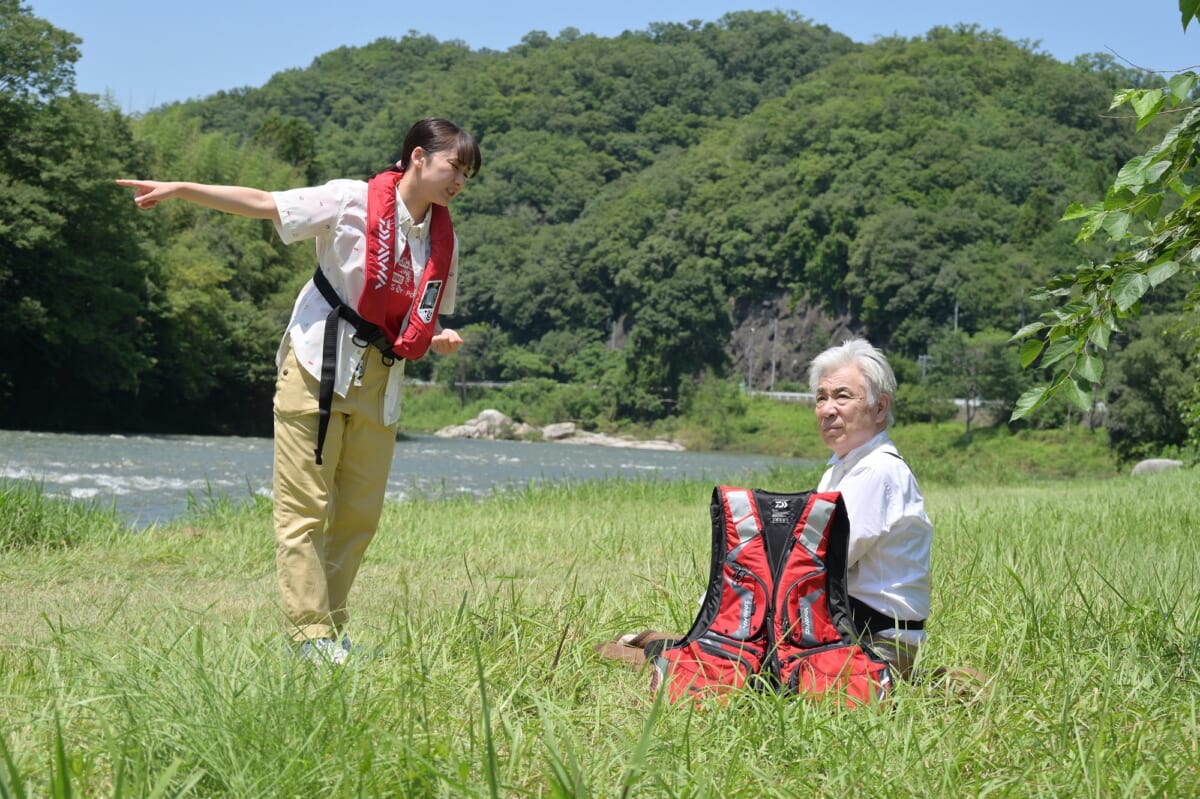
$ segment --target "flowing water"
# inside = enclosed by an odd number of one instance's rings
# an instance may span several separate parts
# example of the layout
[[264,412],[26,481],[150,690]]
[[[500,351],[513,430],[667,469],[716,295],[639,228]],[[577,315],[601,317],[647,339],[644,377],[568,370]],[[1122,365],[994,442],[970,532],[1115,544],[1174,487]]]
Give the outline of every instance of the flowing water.
[[[173,519],[186,511],[190,498],[204,503],[210,498],[245,499],[253,495],[270,496],[272,443],[270,438],[171,436],[74,435],[0,430],[0,479],[38,482],[47,496],[87,500],[114,506],[124,517],[141,526]],[[718,483],[737,483],[774,465],[806,463],[792,459],[693,452],[673,452],[570,444],[454,439],[418,436],[398,441],[387,488],[389,499],[466,494],[478,496],[536,483],[585,481],[616,477],[647,479],[700,479]]]

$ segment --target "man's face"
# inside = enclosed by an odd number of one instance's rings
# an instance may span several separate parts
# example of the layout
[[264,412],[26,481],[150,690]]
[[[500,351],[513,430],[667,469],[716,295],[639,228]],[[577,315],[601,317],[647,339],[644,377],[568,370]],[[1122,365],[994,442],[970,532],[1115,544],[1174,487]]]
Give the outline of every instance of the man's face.
[[881,397],[878,406],[874,408],[869,407],[864,379],[858,366],[853,364],[826,373],[816,388],[816,415],[822,440],[838,457],[845,457],[849,452],[865,443],[878,433],[886,428],[889,403],[889,397]]

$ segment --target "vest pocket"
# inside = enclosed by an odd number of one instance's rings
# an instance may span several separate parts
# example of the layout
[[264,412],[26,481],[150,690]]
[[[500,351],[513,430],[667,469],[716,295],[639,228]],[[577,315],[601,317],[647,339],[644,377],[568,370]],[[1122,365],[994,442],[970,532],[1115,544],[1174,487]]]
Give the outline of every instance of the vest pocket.
[[697,701],[706,696],[719,696],[743,687],[751,675],[757,672],[761,666],[762,648],[735,641],[724,641],[707,634],[701,638],[685,645],[665,650],[655,661],[655,674],[650,687],[655,691],[665,685],[671,704],[684,696],[693,695]]
[[781,677],[792,693],[809,697],[829,697],[848,707],[885,699],[891,689],[891,676],[888,664],[860,645],[839,643],[798,653],[785,654],[782,646],[780,653]]
[[768,605],[767,588],[760,579],[741,566],[727,564],[723,575],[725,596],[709,629],[719,635],[740,641],[745,641],[763,635]]
[[810,648],[841,641],[841,634],[834,624],[829,611],[824,569],[817,569],[784,586],[780,604],[776,635],[778,641]]

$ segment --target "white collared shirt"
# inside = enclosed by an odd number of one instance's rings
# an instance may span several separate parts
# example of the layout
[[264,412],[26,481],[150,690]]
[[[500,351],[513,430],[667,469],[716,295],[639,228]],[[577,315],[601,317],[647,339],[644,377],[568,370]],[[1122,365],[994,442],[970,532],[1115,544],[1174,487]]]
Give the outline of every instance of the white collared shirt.
[[[851,595],[883,613],[904,620],[926,619],[930,612],[930,561],[933,527],[924,510],[923,499],[913,474],[884,430],[842,458],[832,457],[817,489],[841,491],[847,509],[850,528],[848,563],[848,590]],[[881,636],[894,638],[905,644],[919,646],[926,636],[923,630],[887,630]]]
[[[367,182],[343,179],[331,181],[321,186],[273,192],[280,220],[275,229],[285,244],[315,237],[317,260],[334,289],[353,306],[361,294],[365,279],[367,235]],[[277,354],[277,366],[283,361],[289,340],[295,349],[298,361],[313,377],[320,378],[325,321],[331,309],[310,279],[299,293]],[[397,192],[397,221],[398,239],[393,250],[398,258],[407,240],[412,258],[415,284],[419,287],[429,250],[429,223],[432,208],[420,224],[416,223]],[[345,320],[341,320],[334,389],[340,396],[346,396],[353,375],[363,357],[364,349],[353,342],[354,331]],[[404,360],[400,359],[390,370],[384,400],[383,423],[389,425],[399,420]],[[458,267],[458,247],[456,239],[438,316],[454,313]]]

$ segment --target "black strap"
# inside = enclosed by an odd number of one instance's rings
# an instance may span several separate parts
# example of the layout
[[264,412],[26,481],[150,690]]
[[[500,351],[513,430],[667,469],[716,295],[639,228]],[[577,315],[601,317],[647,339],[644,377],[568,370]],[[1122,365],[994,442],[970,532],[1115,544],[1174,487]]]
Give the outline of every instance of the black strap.
[[380,350],[384,365],[389,367],[394,363],[396,356],[383,330],[376,325],[365,320],[339,297],[318,264],[313,277],[314,284],[331,308],[325,322],[319,395],[318,399],[319,415],[317,442],[315,452],[316,465],[322,465],[322,453],[330,419],[336,372],[337,346],[339,335],[338,318],[345,318],[355,330],[355,339]]
[[861,632],[872,634],[891,629],[904,630],[924,630],[925,620],[908,620],[898,619],[873,608],[855,597],[850,597],[850,606],[852,619],[855,629]]

